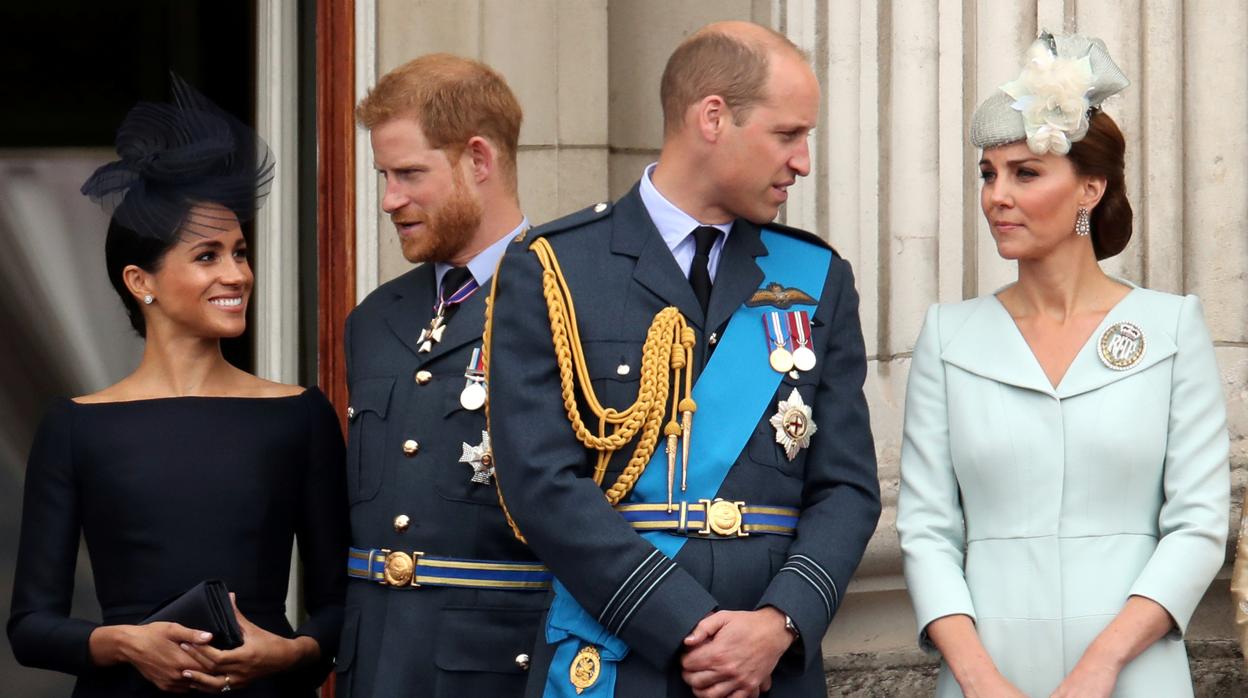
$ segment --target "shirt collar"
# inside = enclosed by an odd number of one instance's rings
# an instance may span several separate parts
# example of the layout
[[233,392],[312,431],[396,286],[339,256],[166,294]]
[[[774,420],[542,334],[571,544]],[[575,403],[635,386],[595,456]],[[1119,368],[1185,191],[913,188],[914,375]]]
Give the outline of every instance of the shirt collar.
[[[510,232],[480,252],[467,263],[468,268],[479,287],[487,286],[498,264],[505,252],[507,245],[522,231],[529,227],[528,217],[524,217],[519,225]],[[447,262],[435,262],[435,288],[440,288],[442,279],[446,272],[453,267]]]
[[[652,163],[645,168],[640,184],[640,196],[647,211],[661,236],[669,249],[673,249],[689,236],[693,230],[703,224],[676,206],[660,193],[652,181],[652,175],[657,163]],[[712,226],[725,233],[725,239],[732,226],[731,222]]]

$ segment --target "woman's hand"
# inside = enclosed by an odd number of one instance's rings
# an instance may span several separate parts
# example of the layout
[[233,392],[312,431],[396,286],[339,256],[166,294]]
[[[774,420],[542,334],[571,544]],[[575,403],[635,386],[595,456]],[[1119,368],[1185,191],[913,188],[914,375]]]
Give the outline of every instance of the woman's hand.
[[89,639],[89,650],[94,664],[105,666],[126,663],[131,664],[145,678],[161,690],[169,692],[186,692],[194,686],[184,673],[187,668],[197,666],[197,661],[187,650],[206,647],[212,634],[168,622],[155,622],[151,624],[102,626],[93,631]]
[[1099,659],[1086,653],[1053,693],[1051,698],[1106,698],[1112,694],[1120,671],[1119,666],[1112,662]]
[[1175,622],[1164,607],[1151,599],[1140,596],[1130,596],[1122,609],[1114,619],[1090,644],[1069,674],[1052,694],[1053,698],[1102,697],[1112,694],[1121,670],[1148,647],[1159,640],[1175,626]]
[[1028,698],[1025,694],[1018,689],[1001,674],[995,670],[981,677],[975,681],[960,685],[966,698]]
[[182,675],[195,689],[206,692],[221,692],[227,685],[232,689],[246,686],[258,678],[289,669],[319,656],[319,644],[310,637],[303,636],[292,639],[283,638],[254,624],[238,610],[234,594],[230,593],[230,598],[242,633],[243,643],[240,647],[226,651],[219,650],[210,646],[185,644],[182,649],[197,660],[199,667],[185,670]]
[[928,636],[941,654],[965,696],[969,698],[1027,698],[998,669],[979,638],[973,621],[968,615],[954,614],[939,618],[929,623],[926,629]]

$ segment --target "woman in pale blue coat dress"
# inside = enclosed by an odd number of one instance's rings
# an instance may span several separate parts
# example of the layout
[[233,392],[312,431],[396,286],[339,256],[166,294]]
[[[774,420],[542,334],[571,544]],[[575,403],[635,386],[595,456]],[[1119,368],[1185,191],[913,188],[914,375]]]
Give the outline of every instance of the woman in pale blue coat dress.
[[1212,344],[1198,299],[1145,290],[1103,274],[1097,261],[1121,252],[1131,234],[1131,211],[1124,192],[1124,138],[1099,104],[1128,84],[1098,39],[1042,36],[1030,50],[1023,74],[981,105],[973,119],[971,141],[983,150],[981,203],[1001,256],[1018,261],[1018,281],[990,296],[930,308],[914,352],[906,403],[898,520],[907,583],[915,607],[922,646],[942,654],[938,696],[1190,696],[1193,690],[1182,635],[1207,586],[1223,562],[1229,503],[1228,445],[1224,404]]

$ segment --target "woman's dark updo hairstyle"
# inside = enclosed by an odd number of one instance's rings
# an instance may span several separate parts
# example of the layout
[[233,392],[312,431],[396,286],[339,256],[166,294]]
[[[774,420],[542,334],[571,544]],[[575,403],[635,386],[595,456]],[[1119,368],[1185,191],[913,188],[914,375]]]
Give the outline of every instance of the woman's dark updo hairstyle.
[[140,305],[126,285],[123,276],[123,270],[129,265],[134,265],[149,273],[158,271],[165,255],[178,241],[177,237],[162,238],[143,235],[120,223],[115,216],[110,222],[105,243],[105,257],[107,274],[110,282],[121,299],[131,324],[140,337],[146,338],[145,322]]
[[1107,187],[1100,201],[1091,213],[1091,239],[1097,260],[1103,260],[1118,254],[1125,248],[1132,235],[1133,212],[1127,197],[1125,183],[1125,138],[1116,123],[1104,112],[1096,110],[1090,118],[1088,132],[1082,139],[1074,143],[1067,155],[1079,175],[1105,178]]
[[[270,148],[253,130],[203,96],[178,76],[171,75],[173,104],[141,102],[130,110],[117,131],[116,146],[120,159],[100,166],[82,186],[80,190],[112,215],[105,245],[106,268],[111,283],[121,298],[133,327],[141,337],[147,335],[141,308],[122,279],[123,269],[132,264],[152,274],[158,270],[165,255],[184,235],[210,235],[251,219],[269,192],[276,166]],[[215,207],[227,208],[233,215],[223,217]],[[198,206],[209,201],[215,206]]]

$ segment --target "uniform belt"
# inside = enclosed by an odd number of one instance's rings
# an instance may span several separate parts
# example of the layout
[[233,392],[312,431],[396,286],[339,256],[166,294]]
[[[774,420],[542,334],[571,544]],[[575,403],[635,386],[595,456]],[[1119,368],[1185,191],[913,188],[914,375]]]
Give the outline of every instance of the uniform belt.
[[739,501],[701,499],[694,502],[675,502],[669,512],[667,504],[621,504],[614,507],[634,529],[642,531],[665,531],[693,537],[717,538],[742,537],[757,533],[793,536],[801,512],[797,508],[751,504]]
[[347,563],[347,572],[350,577],[378,582],[386,586],[406,588],[429,586],[531,591],[543,591],[550,588],[553,575],[541,564],[533,562],[493,561],[430,556],[418,551],[393,551],[389,549],[370,549],[350,548]]

